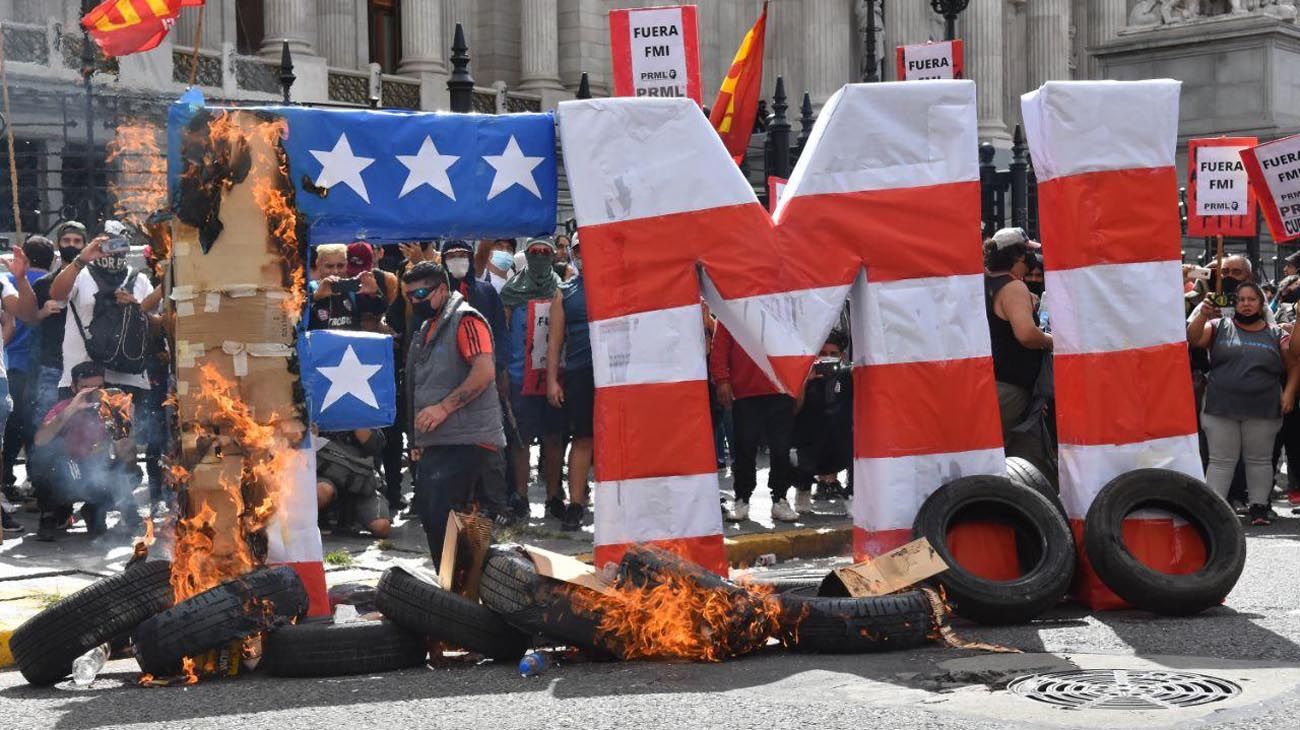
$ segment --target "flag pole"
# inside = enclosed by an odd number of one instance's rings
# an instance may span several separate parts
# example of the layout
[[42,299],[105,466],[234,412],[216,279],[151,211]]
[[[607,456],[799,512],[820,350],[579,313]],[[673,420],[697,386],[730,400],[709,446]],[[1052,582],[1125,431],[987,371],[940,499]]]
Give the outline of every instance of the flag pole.
[[15,145],[12,120],[10,116],[10,106],[9,87],[7,81],[7,66],[3,33],[0,33],[0,93],[2,93],[11,188],[13,213],[17,245],[21,245],[23,238],[15,154]]
[[200,51],[201,36],[206,4],[199,5],[191,61],[191,67],[189,71],[189,86],[192,87],[196,84],[197,72],[197,67]]

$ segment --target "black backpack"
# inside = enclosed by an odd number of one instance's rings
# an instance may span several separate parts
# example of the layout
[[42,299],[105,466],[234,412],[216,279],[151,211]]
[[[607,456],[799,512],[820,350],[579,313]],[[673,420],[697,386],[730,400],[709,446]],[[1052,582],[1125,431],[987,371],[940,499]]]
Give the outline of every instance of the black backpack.
[[140,374],[145,371],[149,337],[149,326],[147,318],[138,304],[123,305],[116,301],[116,291],[120,288],[130,292],[134,290],[134,284],[139,272],[131,270],[122,286],[107,289],[102,286],[95,294],[92,320],[87,331],[75,306],[69,306],[90,358],[110,370],[128,374]]

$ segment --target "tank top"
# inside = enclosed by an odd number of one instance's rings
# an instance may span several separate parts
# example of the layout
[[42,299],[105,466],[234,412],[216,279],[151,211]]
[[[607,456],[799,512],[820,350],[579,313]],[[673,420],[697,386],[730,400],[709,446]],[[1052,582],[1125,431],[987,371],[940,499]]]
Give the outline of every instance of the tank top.
[[1229,318],[1215,321],[1213,343],[1209,351],[1210,361],[1204,404],[1205,413],[1216,416],[1241,419],[1252,418],[1277,418],[1281,417],[1280,398],[1285,367],[1280,347],[1281,329],[1273,325],[1254,332],[1243,330]]
[[1009,275],[985,277],[986,303],[986,312],[990,333],[991,347],[996,381],[1033,389],[1043,360],[1041,351],[1024,347],[1017,339],[1009,321],[1001,318],[995,313],[994,304],[997,293],[1014,279]]
[[589,336],[589,328],[585,295],[584,277],[580,274],[572,280],[560,285],[565,321],[565,341],[564,365],[566,372],[593,368]]

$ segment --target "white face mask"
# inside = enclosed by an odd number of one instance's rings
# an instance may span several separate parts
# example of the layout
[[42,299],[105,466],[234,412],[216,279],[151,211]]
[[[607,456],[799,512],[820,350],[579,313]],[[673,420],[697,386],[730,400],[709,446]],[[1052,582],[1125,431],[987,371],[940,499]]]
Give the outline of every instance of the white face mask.
[[448,272],[454,279],[463,279],[469,273],[470,263],[467,257],[454,257],[446,260],[446,267]]

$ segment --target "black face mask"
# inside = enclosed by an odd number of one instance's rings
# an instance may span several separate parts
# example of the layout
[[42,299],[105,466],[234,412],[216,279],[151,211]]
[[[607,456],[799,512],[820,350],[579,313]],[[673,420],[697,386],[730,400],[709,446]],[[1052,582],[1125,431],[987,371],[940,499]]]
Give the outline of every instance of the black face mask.
[[82,249],[72,246],[64,246],[59,249],[61,258],[65,264],[70,264],[80,253]]
[[1026,281],[1025,283],[1030,292],[1035,295],[1041,297],[1045,288],[1045,282],[1031,281]]
[[434,316],[436,311],[432,303],[427,300],[413,303],[412,309],[415,314],[422,319],[428,319]]
[[1234,293],[1242,282],[1242,280],[1232,277],[1224,277],[1223,282],[1223,291],[1226,293]]
[[1237,313],[1234,314],[1234,321],[1241,324],[1253,324],[1262,320],[1264,316],[1261,311],[1254,314],[1248,315]]

